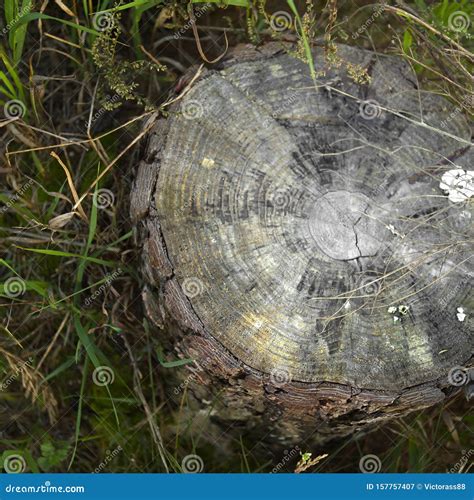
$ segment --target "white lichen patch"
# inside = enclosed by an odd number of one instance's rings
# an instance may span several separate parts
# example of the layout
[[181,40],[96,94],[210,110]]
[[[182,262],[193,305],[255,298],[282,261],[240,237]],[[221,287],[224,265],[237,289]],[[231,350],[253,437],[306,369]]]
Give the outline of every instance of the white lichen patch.
[[[401,305],[397,306],[390,306],[387,310],[389,314],[393,314],[393,319],[394,323],[395,323],[401,320],[400,316],[403,316],[402,317],[407,315],[409,310],[409,307],[405,305]],[[395,313],[396,313],[398,314],[396,316]]]
[[464,312],[464,308],[462,307],[458,307],[457,310],[457,317],[458,321],[462,322],[465,320],[466,316],[466,315]]
[[459,203],[468,199],[474,195],[474,171],[468,170],[459,169],[453,169],[448,171],[443,174],[439,187],[448,194],[448,199],[454,203]]
[[400,305],[399,307],[398,305],[398,310],[401,315],[406,316],[404,315],[408,314],[409,307],[405,305]]

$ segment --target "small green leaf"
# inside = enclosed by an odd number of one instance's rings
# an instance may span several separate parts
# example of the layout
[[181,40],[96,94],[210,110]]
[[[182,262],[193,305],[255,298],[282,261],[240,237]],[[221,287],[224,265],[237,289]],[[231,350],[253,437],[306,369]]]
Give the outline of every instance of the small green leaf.
[[408,53],[409,52],[413,42],[413,37],[409,29],[405,30],[403,38],[403,49],[405,53]]
[[156,354],[159,362],[162,367],[167,368],[173,368],[185,365],[193,362],[195,360],[191,359],[182,359],[174,361],[169,362],[165,362],[163,354],[159,348],[156,348]]

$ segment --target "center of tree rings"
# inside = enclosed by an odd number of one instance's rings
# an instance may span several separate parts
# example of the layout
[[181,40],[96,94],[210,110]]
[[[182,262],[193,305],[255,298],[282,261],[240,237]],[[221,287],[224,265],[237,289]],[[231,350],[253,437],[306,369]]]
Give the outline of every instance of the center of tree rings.
[[341,190],[327,193],[316,201],[314,208],[309,219],[309,226],[310,232],[319,248],[328,256],[336,260],[348,260],[375,255],[380,246],[382,238],[383,226],[377,219],[370,199],[363,194]]

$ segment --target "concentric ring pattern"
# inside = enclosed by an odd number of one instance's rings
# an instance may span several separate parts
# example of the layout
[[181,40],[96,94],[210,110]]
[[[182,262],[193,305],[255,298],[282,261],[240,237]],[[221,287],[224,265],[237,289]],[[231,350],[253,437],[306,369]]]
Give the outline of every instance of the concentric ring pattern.
[[[472,152],[469,145],[470,131],[460,112],[445,123],[441,121],[452,114],[452,106],[440,97],[417,91],[414,75],[398,60],[340,46],[340,58],[368,71],[370,84],[357,84],[349,75],[347,64],[325,71],[314,85],[304,63],[286,54],[229,65],[220,71],[210,71],[182,98],[171,117],[154,198],[166,245],[178,282],[207,331],[237,358],[252,368],[267,373],[281,368],[295,381],[326,381],[373,389],[398,389],[431,380],[469,358],[472,345],[472,319],[457,320],[456,308],[472,304],[468,239],[472,238],[471,209],[467,203],[453,204],[439,187],[441,175]],[[322,53],[316,50],[315,61],[323,60]]]

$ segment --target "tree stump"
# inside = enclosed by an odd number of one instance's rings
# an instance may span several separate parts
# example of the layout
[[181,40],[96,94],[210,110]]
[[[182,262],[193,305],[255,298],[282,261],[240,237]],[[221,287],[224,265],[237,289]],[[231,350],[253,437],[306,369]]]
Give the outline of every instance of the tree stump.
[[[307,65],[273,43],[261,48],[239,47],[218,67],[203,71],[170,108],[168,117],[158,120],[148,138],[146,154],[138,169],[131,199],[131,214],[142,250],[146,313],[160,329],[174,355],[195,359],[188,388],[201,406],[211,405],[214,419],[285,440],[314,438],[318,443],[439,402],[459,391],[472,365],[472,269],[470,263],[472,236],[472,203],[468,195],[454,203],[440,187],[441,177],[451,170],[468,169],[472,164],[471,131],[461,112],[441,96],[419,90],[415,74],[402,59],[338,45],[339,64],[327,65],[321,48],[313,50],[318,77],[314,83]],[[364,78],[364,69],[371,82],[356,83]]]

